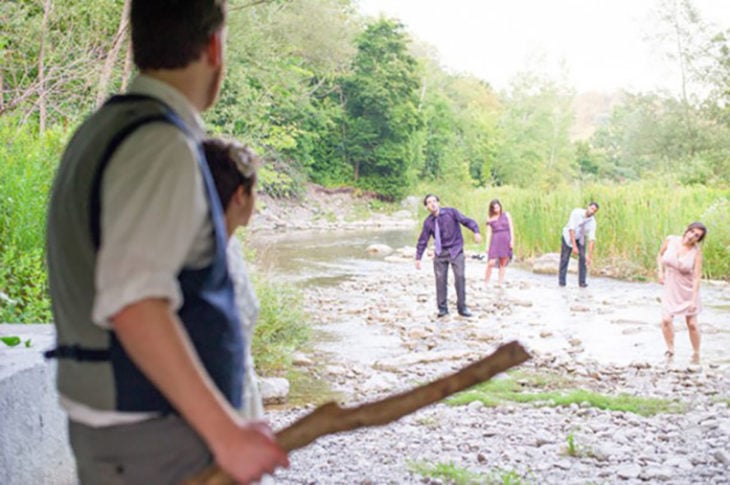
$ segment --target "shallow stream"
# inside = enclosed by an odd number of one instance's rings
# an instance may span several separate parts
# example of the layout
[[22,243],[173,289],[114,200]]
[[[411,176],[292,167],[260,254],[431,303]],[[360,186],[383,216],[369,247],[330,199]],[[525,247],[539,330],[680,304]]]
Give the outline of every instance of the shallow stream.
[[[485,331],[492,331],[498,340],[518,339],[530,348],[549,353],[570,352],[577,358],[622,365],[637,362],[661,362],[665,350],[659,326],[659,303],[660,285],[654,282],[640,283],[590,276],[588,289],[577,288],[577,275],[569,274],[567,288],[558,288],[556,276],[537,274],[516,263],[507,269],[507,283],[504,288],[486,287],[483,281],[485,262],[474,258],[467,260],[467,301],[474,314],[473,323]],[[303,231],[252,235],[248,243],[257,250],[257,266],[273,276],[305,288],[310,295],[319,288],[330,292],[342,285],[340,317],[327,324],[327,331],[335,339],[317,344],[321,349],[339,355],[343,360],[366,363],[388,355],[403,353],[399,338],[376,325],[364,325],[341,316],[373,303],[401,312],[401,318],[422,318],[426,325],[447,325],[460,319],[452,314],[444,319],[435,319],[435,294],[431,267],[426,258],[418,276],[420,285],[413,285],[412,291],[388,285],[377,286],[378,275],[400,273],[411,279],[416,271],[411,260],[393,261],[369,254],[366,250],[371,244],[385,244],[395,249],[416,244],[417,228],[390,230]],[[701,292],[704,309],[699,318],[702,334],[702,364],[730,365],[730,288],[727,283],[703,281]],[[684,320],[675,319],[675,363],[685,366],[689,361],[691,350]],[[363,279],[362,292],[354,292],[344,281]],[[414,308],[431,308],[427,315],[415,317]],[[451,274],[448,288],[453,299]]]

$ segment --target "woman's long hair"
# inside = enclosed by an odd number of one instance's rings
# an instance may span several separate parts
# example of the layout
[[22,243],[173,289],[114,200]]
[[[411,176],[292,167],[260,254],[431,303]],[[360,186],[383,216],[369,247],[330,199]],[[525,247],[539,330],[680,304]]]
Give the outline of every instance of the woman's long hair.
[[503,207],[501,203],[498,199],[493,199],[489,204],[489,209],[488,213],[490,218],[495,216],[497,213],[495,207],[495,205],[499,205],[500,209],[500,216],[504,211]]

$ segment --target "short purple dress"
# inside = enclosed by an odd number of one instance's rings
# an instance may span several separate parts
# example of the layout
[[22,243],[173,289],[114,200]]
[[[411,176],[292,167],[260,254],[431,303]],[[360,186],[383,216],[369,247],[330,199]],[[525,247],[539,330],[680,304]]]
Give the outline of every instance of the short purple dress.
[[487,222],[487,225],[490,226],[492,232],[488,254],[488,260],[506,258],[512,259],[513,253],[511,247],[510,249],[511,238],[509,226],[509,220],[506,213],[502,213],[496,220]]

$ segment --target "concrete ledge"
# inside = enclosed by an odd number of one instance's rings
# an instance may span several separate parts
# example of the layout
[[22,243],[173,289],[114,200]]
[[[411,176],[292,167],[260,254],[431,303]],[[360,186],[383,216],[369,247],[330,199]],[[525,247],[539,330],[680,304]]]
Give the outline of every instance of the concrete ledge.
[[[45,324],[0,324],[0,336],[19,336],[23,342],[17,347],[9,347],[0,341],[0,484],[7,485],[35,484],[66,485],[76,483],[75,468],[67,437],[66,417],[58,404],[58,396],[55,386],[56,365],[54,361],[45,361],[41,353],[55,344],[55,327]],[[32,344],[26,348],[24,342],[30,338]]]

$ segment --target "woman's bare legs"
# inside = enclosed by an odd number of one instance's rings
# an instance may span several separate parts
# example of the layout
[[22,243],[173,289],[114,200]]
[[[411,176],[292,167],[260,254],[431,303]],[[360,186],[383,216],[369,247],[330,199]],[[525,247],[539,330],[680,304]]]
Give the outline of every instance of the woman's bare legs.
[[499,275],[498,282],[499,286],[503,286],[505,277],[507,262],[508,264],[508,258],[504,257],[505,258],[500,258],[499,263]]
[[488,260],[486,269],[485,278],[485,285],[488,285],[491,277],[492,270],[496,263],[496,259],[490,259],[492,260]]
[[674,353],[674,336],[673,319],[670,317],[662,317],[661,326],[662,331],[667,348],[666,355],[671,358]]
[[686,322],[687,326],[691,344],[693,349],[692,362],[695,363],[699,363],[700,351],[700,345],[701,339],[699,327],[697,319],[697,314],[692,316],[686,316]]

